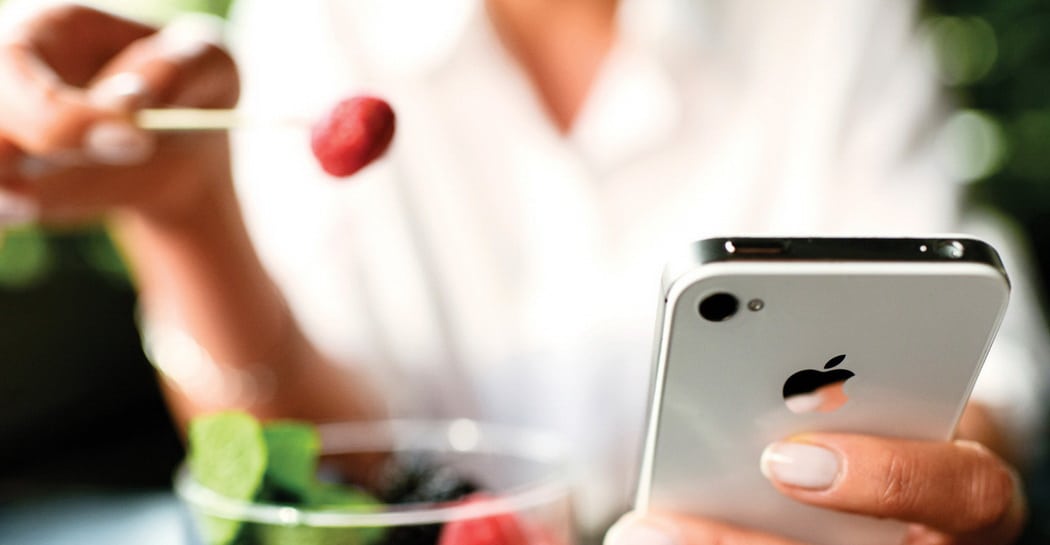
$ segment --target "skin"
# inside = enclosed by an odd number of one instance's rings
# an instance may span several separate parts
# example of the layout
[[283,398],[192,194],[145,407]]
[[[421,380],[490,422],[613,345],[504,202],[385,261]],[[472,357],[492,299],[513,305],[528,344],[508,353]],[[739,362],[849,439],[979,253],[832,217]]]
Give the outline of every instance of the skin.
[[485,5],[499,37],[507,50],[529,76],[552,122],[563,133],[569,132],[578,113],[586,99],[592,84],[615,39],[615,21],[617,2],[610,0],[489,0]]
[[[50,8],[0,39],[0,191],[38,206],[42,222],[67,223],[101,218],[109,222],[125,253],[150,319],[181,328],[195,339],[223,369],[268,376],[280,387],[244,407],[261,416],[299,417],[319,421],[373,417],[382,414],[382,402],[364,378],[337,370],[304,337],[252,249],[235,199],[225,138],[218,134],[150,135],[136,132],[129,123],[131,112],[143,106],[229,107],[237,103],[238,81],[233,61],[220,48],[203,44],[173,56],[152,28],[83,7]],[[813,435],[790,439],[822,445],[836,453],[844,469],[832,486],[822,491],[774,484],[783,494],[813,505],[913,522],[908,544],[1009,544],[1019,531],[1026,511],[997,426],[985,410],[972,405],[964,416],[959,436],[981,442],[911,442],[851,435]],[[614,39],[615,2],[604,0],[490,0],[486,6],[502,41],[531,78],[556,127],[568,132]],[[630,545],[630,526],[651,525],[681,544],[789,544],[785,540],[708,520],[663,514],[633,515],[618,524],[608,541],[617,545]],[[118,124],[137,137],[142,153],[112,165],[85,151],[85,134],[102,121]],[[236,404],[231,398],[193,398],[168,381],[162,381],[175,418],[182,424],[196,414]],[[137,73],[145,84],[140,92],[118,97],[103,92],[108,75]],[[26,175],[29,158],[48,167]]]
[[[101,218],[110,223],[136,280],[143,306],[150,319],[180,328],[197,340],[218,363],[241,371],[257,372],[261,361],[272,382],[283,385],[270,396],[255,400],[247,408],[261,416],[278,415],[323,421],[379,415],[382,406],[365,380],[331,366],[304,338],[251,247],[234,194],[225,134],[201,133],[162,136],[140,133],[153,151],[132,164],[105,165],[84,151],[85,133],[98,122],[119,123],[131,130],[130,115],[134,108],[161,105],[221,108],[235,105],[240,89],[232,59],[218,47],[205,44],[172,55],[153,28],[83,7],[69,6],[43,11],[0,42],[0,189],[36,204],[45,223],[66,223]],[[182,425],[195,414],[230,406],[232,399],[192,399],[166,380],[163,384],[175,417]],[[146,88],[134,96],[98,97],[109,75],[131,72],[141,77]],[[29,158],[47,163],[44,175],[24,176],[18,169]]]
[[[980,443],[964,440],[949,442],[922,442],[839,434],[810,434],[790,440],[829,448],[843,461],[842,468],[831,486],[819,489],[800,488],[773,481],[773,485],[782,493],[801,502],[834,510],[911,522],[904,544],[912,545],[967,545],[1012,543],[1016,538],[1027,515],[1015,474],[999,456]],[[634,529],[643,528],[666,536],[670,545],[801,545],[794,541],[712,521],[663,513],[635,514],[623,517],[607,535],[606,545],[642,544],[632,536]]]

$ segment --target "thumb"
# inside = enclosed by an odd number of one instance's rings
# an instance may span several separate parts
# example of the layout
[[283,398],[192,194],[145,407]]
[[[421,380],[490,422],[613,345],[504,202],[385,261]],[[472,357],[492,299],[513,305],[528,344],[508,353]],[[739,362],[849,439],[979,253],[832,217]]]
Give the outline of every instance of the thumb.
[[155,135],[140,129],[131,120],[132,111],[148,106],[180,105],[199,107],[229,107],[236,103],[239,90],[238,80],[233,61],[218,45],[219,34],[218,23],[205,15],[186,15],[157,32],[134,41],[113,57],[88,85],[88,94],[93,104],[121,111],[127,116],[124,123],[94,127],[87,141],[96,159],[106,163],[127,164],[140,162],[151,153],[155,143]]
[[159,31],[135,41],[110,60],[99,72],[90,84],[90,94],[94,103],[130,111],[143,107],[186,106],[209,108],[230,108],[236,103],[239,93],[239,83],[234,62],[220,45],[222,21],[217,18],[198,14],[190,14],[181,17]]
[[604,538],[603,545],[803,545],[795,541],[772,535],[702,518],[668,513],[656,513],[630,512],[620,518],[609,530]]

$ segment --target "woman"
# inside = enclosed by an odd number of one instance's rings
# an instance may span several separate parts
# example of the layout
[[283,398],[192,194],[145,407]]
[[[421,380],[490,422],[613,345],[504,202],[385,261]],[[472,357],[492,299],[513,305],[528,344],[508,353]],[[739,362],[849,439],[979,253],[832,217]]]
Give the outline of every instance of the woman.
[[[669,249],[713,232],[911,232],[947,229],[956,220],[952,184],[937,170],[928,135],[941,117],[937,89],[912,34],[912,7],[905,2],[764,3],[466,0],[455,2],[242,3],[235,18],[247,116],[314,116],[344,93],[368,88],[390,99],[399,114],[399,132],[389,157],[345,183],[321,177],[300,131],[257,129],[236,132],[232,165],[224,134],[148,134],[131,124],[132,111],[146,106],[232,107],[242,86],[231,59],[193,25],[181,22],[161,31],[80,6],[45,10],[9,29],[0,58],[0,162],[9,218],[67,222],[103,215],[111,221],[141,291],[145,341],[163,375],[173,412],[183,421],[203,411],[241,405],[264,417],[361,418],[383,413],[464,416],[554,428],[573,440],[582,469],[581,516],[588,532],[600,532],[625,508],[641,430],[656,278]],[[764,468],[779,491],[812,505],[913,522],[909,543],[1010,543],[1023,524],[1024,508],[1011,465],[1003,411],[1022,407],[1039,382],[1008,379],[1015,406],[996,404],[1004,390],[986,387],[988,404],[970,405],[955,443],[926,443],[847,435],[812,435],[813,448],[780,448],[793,453]],[[623,517],[607,535],[607,543],[789,543],[783,539],[702,519],[655,515]],[[1008,377],[1024,376],[1030,357],[1003,351],[989,366]]]

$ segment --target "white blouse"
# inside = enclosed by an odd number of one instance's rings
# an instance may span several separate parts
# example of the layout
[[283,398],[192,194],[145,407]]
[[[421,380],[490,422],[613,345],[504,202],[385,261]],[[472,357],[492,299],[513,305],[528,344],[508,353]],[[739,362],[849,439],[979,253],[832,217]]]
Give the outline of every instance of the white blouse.
[[[959,187],[948,174],[936,138],[947,115],[932,59],[915,27],[915,7],[908,0],[793,0],[636,0],[621,6],[619,37],[569,135],[559,134],[523,72],[498,42],[480,0],[384,0],[279,2],[246,0],[235,9],[233,45],[244,77],[243,108],[264,114],[315,117],[345,95],[371,91],[390,100],[399,116],[395,143],[386,158],[346,181],[327,177],[311,156],[306,129],[245,130],[234,134],[235,173],[248,224],[261,255],[312,338],[338,361],[366,366],[382,379],[394,414],[467,417],[541,427],[563,434],[574,447],[582,522],[596,529],[628,507],[643,427],[656,299],[664,259],[675,248],[706,236],[728,234],[910,234],[959,230]],[[1022,429],[1033,429],[1042,381],[1032,351],[1041,340],[1032,299],[1016,279],[1013,309],[976,394],[1007,414]]]

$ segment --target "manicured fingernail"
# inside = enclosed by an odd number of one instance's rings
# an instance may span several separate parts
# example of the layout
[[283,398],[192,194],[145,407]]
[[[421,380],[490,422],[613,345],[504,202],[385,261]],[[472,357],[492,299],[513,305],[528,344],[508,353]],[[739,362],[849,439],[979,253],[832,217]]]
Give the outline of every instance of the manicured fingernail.
[[130,72],[121,72],[107,77],[93,86],[90,92],[91,101],[102,108],[126,109],[135,107],[145,101],[147,94],[147,87],[145,81],[141,75]]
[[14,172],[23,179],[32,180],[53,174],[66,168],[86,165],[83,153],[78,150],[62,150],[51,152],[45,155],[39,155],[23,156],[14,163]]
[[120,165],[136,164],[145,161],[153,151],[153,143],[151,138],[143,132],[126,123],[114,121],[100,121],[91,127],[86,134],[84,140],[84,149],[89,158],[101,163]]
[[0,226],[7,227],[28,223],[38,218],[39,208],[32,200],[4,193],[0,193]]
[[835,482],[840,470],[840,461],[837,454],[825,448],[811,444],[792,442],[778,442],[770,445],[763,451],[760,463],[761,472],[768,478],[787,485],[809,489],[827,489]]
[[678,545],[680,541],[674,533],[668,529],[648,521],[643,517],[633,514],[628,514],[621,518],[609,529],[604,538],[603,545]]

